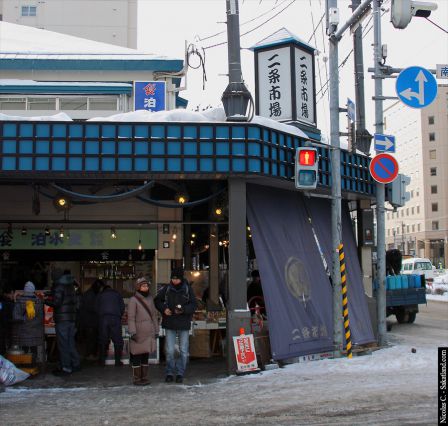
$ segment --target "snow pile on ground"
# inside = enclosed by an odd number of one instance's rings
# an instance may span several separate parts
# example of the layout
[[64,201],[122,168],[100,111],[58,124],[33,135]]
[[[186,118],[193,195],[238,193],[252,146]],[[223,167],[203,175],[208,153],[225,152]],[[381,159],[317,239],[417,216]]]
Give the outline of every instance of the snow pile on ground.
[[448,301],[448,272],[443,273],[445,274],[434,277],[433,283],[429,285],[427,282],[427,299],[431,300]]

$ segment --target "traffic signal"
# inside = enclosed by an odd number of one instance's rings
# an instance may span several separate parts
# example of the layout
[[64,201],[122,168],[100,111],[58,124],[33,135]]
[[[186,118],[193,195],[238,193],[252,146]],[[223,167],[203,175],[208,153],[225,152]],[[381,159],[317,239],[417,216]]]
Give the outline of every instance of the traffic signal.
[[397,178],[392,182],[385,186],[385,200],[395,207],[400,207],[404,206],[406,202],[410,200],[410,193],[406,191],[406,186],[410,184],[411,178],[402,174],[398,174]]
[[437,10],[437,3],[419,1],[413,0],[392,0],[391,7],[391,21],[394,27],[399,29],[403,29],[407,27],[413,17],[424,17],[426,18],[430,16],[432,10]]
[[315,189],[317,185],[318,177],[318,153],[316,148],[303,147],[297,148],[295,162],[295,187],[298,189]]

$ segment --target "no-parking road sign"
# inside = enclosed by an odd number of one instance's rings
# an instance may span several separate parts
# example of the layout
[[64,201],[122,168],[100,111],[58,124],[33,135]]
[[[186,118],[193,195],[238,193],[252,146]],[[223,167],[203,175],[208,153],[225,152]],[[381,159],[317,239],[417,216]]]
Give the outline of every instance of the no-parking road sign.
[[398,164],[396,160],[392,155],[386,153],[382,153],[375,156],[371,161],[369,168],[371,175],[377,182],[385,184],[390,183],[395,180],[398,174],[399,168]]

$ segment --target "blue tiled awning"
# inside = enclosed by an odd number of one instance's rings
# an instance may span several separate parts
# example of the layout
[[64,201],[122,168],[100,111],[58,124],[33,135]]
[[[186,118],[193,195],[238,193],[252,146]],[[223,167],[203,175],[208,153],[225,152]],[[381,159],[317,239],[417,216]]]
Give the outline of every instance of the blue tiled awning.
[[[57,178],[108,176],[132,177],[138,175],[171,177],[181,174],[186,176],[205,175],[210,177],[236,174],[257,175],[290,180],[294,177],[294,163],[295,149],[304,144],[305,140],[297,136],[257,124],[245,123],[167,123],[54,122],[6,121],[0,123],[0,180],[15,177],[32,178],[43,174]],[[344,151],[341,156],[342,189],[373,196],[375,185],[368,171],[369,158]],[[319,184],[325,187],[331,186],[331,171],[329,149],[321,146],[319,150]]]

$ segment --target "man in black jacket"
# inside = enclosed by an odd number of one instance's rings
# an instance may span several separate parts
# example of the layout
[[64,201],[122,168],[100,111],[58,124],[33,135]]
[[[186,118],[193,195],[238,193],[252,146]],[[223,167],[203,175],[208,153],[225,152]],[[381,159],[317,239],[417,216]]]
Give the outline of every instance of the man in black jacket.
[[[190,285],[184,277],[184,273],[181,268],[177,268],[172,271],[170,283],[162,288],[157,295],[155,299],[155,304],[157,308],[162,314],[162,326],[165,330],[166,377],[165,382],[172,382],[176,374],[176,383],[182,383],[185,372],[188,359],[189,345],[189,331],[191,327],[192,316],[196,309],[196,301],[194,293]],[[175,359],[175,345],[177,335],[179,339],[180,358]]]
[[122,366],[121,357],[124,344],[122,333],[121,319],[125,310],[125,305],[122,296],[108,285],[104,285],[100,291],[96,299],[96,311],[98,316],[99,326],[98,332],[99,352],[100,359],[99,360],[100,365],[104,365],[110,340],[112,340],[114,346],[115,366]]
[[74,277],[68,273],[64,273],[60,278],[56,280],[52,293],[52,299],[44,301],[46,304],[54,308],[54,317],[57,342],[60,360],[60,368],[53,371],[54,375],[62,376],[69,375],[73,372],[80,370],[80,358],[76,348],[75,339],[76,329],[77,301],[74,284]]

